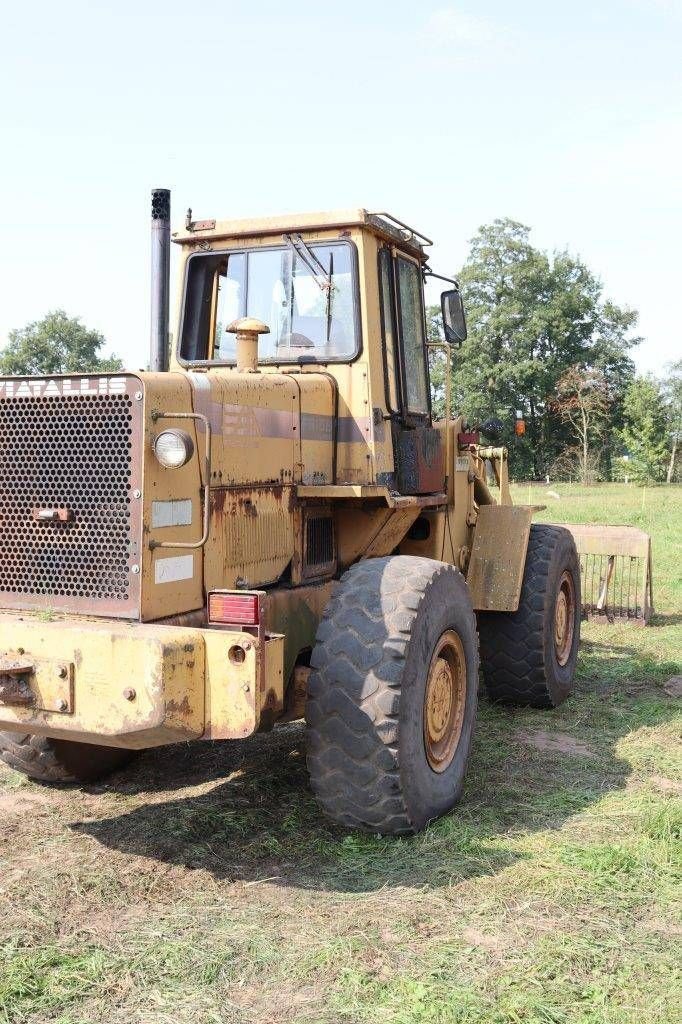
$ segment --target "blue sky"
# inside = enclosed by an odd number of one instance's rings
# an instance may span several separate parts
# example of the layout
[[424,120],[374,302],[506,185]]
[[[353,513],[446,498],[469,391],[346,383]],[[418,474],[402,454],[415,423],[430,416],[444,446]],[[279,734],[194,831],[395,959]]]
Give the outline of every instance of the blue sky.
[[644,342],[635,358],[640,369],[663,374],[665,362],[680,356],[680,283],[682,265],[682,0],[634,0],[561,3],[489,0],[454,3],[407,0],[346,0],[342,3],[215,0],[60,1],[13,4],[0,2],[0,114],[4,140],[0,169],[0,345],[9,330],[60,306],[103,332],[112,348],[132,367],[146,364],[148,343],[148,196],[155,185],[173,189],[174,222],[180,223],[189,204],[197,217],[230,217],[353,206],[390,210],[434,238],[433,269],[451,273],[461,264],[475,228],[497,216],[510,216],[532,226],[534,243],[550,249],[569,247],[598,272],[611,299],[638,308]]

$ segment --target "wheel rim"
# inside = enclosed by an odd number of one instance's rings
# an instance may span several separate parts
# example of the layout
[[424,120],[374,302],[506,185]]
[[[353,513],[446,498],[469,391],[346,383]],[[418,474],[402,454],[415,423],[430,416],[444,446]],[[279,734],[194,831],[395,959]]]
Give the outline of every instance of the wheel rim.
[[569,659],[572,650],[575,627],[575,590],[572,575],[566,570],[562,576],[555,604],[554,627],[554,636],[555,652],[558,663],[562,666],[566,664]]
[[466,697],[466,664],[462,642],[455,630],[447,630],[439,639],[429,666],[424,700],[423,717],[424,745],[429,766],[437,773],[444,772],[453,760],[462,731]]

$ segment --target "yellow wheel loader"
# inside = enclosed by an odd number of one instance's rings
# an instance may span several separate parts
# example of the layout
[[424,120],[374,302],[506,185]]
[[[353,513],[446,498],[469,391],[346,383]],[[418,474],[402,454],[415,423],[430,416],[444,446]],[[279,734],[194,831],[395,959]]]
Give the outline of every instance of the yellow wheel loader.
[[[424,300],[428,239],[388,214],[357,210],[245,221],[192,220],[172,236],[181,256],[177,328],[169,342],[170,193],[157,189],[152,198],[152,348],[150,371],[0,379],[0,749],[6,762],[36,779],[61,782],[97,778],[119,767],[140,749],[183,741],[240,739],[305,716],[311,785],[324,811],[339,824],[389,834],[411,834],[452,807],[460,795],[474,727],[479,671],[492,699],[552,708],[566,699],[573,684],[580,631],[581,575],[575,543],[564,528],[530,525],[534,509],[510,504],[506,449],[487,443],[448,407],[443,421],[432,420]],[[445,358],[467,336],[461,297],[454,280],[442,295]]]

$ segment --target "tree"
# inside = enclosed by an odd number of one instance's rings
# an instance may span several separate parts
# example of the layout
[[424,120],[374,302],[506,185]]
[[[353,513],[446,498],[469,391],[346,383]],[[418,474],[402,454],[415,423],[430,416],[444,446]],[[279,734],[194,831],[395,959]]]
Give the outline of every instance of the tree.
[[668,424],[667,413],[659,384],[652,377],[638,377],[631,383],[626,392],[623,405],[624,425],[620,432],[620,437],[628,455],[628,470],[637,481],[644,483],[662,481],[668,457],[667,428]]
[[4,375],[46,375],[83,372],[104,372],[122,369],[122,363],[115,355],[103,359],[97,354],[105,341],[102,334],[83,325],[78,317],[69,317],[62,309],[50,312],[41,320],[30,323],[24,327],[9,331],[7,346],[0,353],[0,373]]
[[564,372],[557,383],[555,400],[552,408],[569,428],[575,447],[574,451],[581,481],[585,484],[594,482],[594,468],[596,461],[593,457],[593,449],[597,442],[602,440],[607,424],[612,400],[608,381],[603,370],[597,367],[587,368],[575,365]]
[[[634,310],[620,308],[603,298],[601,283],[581,260],[564,251],[551,256],[531,245],[529,227],[509,219],[499,219],[480,228],[472,240],[470,254],[459,276],[467,315],[469,337],[454,358],[453,405],[461,409],[472,424],[495,416],[507,426],[504,441],[510,449],[514,474],[541,476],[570,442],[570,427],[553,408],[558,380],[570,367],[578,365],[601,370],[614,398],[601,452],[606,470],[615,442],[614,424],[618,426],[622,411],[620,396],[634,376],[634,366],[627,352],[640,340],[630,334],[638,319]],[[515,409],[521,410],[529,425],[523,439],[514,436],[513,421]]]
[[670,454],[666,476],[666,483],[672,483],[675,477],[676,463],[682,438],[682,359],[668,366],[669,373],[662,386],[668,421],[668,431],[670,442]]

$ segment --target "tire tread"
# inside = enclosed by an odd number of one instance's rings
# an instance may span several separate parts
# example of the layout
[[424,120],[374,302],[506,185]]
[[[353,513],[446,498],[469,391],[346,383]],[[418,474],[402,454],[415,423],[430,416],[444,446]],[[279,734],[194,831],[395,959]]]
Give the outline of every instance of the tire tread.
[[[555,549],[570,534],[565,528],[535,523],[530,530],[524,577],[518,610],[514,613],[480,613],[478,617],[482,674],[487,691],[492,701],[542,708],[550,708],[555,706],[548,684],[543,648],[544,642],[544,621],[547,602],[552,596],[549,592],[551,583],[550,566]],[[580,615],[579,606],[575,614]]]
[[[395,835],[412,833],[415,827],[402,792],[398,741],[401,680],[409,649],[412,625],[435,577],[442,572],[459,573],[453,566],[416,556],[389,556],[356,563],[345,573],[320,622],[311,662],[306,713],[307,729],[307,761],[312,788],[325,814],[343,826]],[[475,634],[475,618],[472,611],[472,628]]]
[[[34,734],[23,734],[12,732],[0,732],[0,758],[10,767],[40,782],[49,783],[69,784],[94,780],[125,766],[135,756],[136,752],[117,748],[98,747],[90,744],[79,744],[74,741],[61,741]],[[102,751],[100,764],[97,758],[97,751]]]

